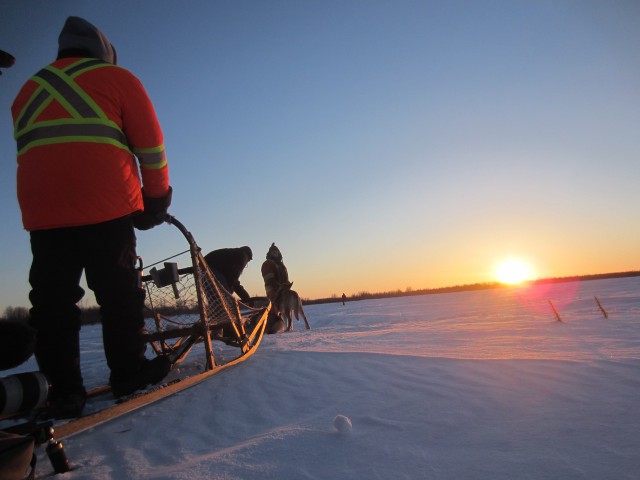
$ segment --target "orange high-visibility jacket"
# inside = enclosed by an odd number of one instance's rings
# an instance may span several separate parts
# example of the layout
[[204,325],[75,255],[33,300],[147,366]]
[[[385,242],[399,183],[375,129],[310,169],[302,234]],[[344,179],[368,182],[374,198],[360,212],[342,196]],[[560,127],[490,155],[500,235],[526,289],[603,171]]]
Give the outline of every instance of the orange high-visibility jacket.
[[168,194],[169,179],[162,134],[153,106],[139,80],[127,70],[97,59],[85,58],[64,58],[55,61],[28,80],[17,95],[12,107],[14,134],[18,147],[17,191],[24,226],[27,231],[94,224],[125,216],[143,209],[140,174],[146,196],[158,198]]

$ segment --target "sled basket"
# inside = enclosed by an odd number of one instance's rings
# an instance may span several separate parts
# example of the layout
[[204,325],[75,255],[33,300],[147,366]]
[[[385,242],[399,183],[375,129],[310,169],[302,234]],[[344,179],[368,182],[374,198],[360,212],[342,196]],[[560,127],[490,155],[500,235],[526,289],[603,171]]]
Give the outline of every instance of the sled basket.
[[169,355],[172,363],[179,363],[196,343],[204,342],[207,356],[207,367],[212,368],[216,365],[211,344],[211,340],[219,340],[230,346],[239,348],[242,354],[250,350],[262,336],[270,305],[254,308],[241,302],[226,290],[211,271],[190,232],[172,216],[166,215],[166,222],[177,227],[188,241],[189,249],[145,268],[140,263],[141,283],[146,293],[145,337],[157,354]]

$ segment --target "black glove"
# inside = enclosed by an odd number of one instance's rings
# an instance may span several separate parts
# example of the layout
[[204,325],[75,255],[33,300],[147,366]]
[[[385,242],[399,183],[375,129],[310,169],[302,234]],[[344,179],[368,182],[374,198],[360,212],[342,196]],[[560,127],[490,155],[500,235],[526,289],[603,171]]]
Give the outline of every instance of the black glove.
[[166,213],[171,203],[172,197],[172,189],[170,186],[168,192],[164,197],[154,198],[145,196],[144,187],[142,190],[144,206],[144,211],[141,213],[133,217],[133,221],[134,227],[140,230],[148,230],[164,222],[164,220],[160,214]]
[[242,300],[242,302],[248,306],[253,308],[254,304],[254,301],[252,297],[249,298],[245,300]]
[[242,302],[247,303],[251,298],[249,294],[243,286],[238,283],[235,289],[234,288],[235,292],[239,297]]

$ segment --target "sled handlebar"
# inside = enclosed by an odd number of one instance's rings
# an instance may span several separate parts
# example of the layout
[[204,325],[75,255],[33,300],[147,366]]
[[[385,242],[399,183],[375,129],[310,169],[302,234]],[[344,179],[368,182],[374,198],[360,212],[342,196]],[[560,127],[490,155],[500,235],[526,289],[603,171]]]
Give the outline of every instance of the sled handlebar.
[[191,248],[196,251],[199,249],[192,234],[190,233],[184,225],[173,216],[167,213],[159,213],[158,218],[164,222],[168,223],[175,226],[184,236],[188,242]]

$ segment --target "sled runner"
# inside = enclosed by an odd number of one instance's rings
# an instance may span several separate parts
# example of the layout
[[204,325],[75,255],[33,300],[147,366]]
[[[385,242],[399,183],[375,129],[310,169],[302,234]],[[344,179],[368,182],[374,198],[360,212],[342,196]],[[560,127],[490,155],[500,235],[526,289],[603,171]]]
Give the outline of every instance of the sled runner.
[[[111,391],[108,386],[99,387],[89,392],[88,408],[97,399],[105,398],[108,406],[64,423],[54,423],[55,437],[61,440],[145,406],[190,387],[247,359],[257,350],[264,334],[267,316],[272,305],[263,303],[258,307],[243,304],[224,288],[212,273],[192,235],[180,222],[170,215],[165,215],[164,220],[178,229],[187,241],[189,249],[145,268],[139,257],[140,287],[146,291],[145,338],[155,354],[168,356],[173,367],[180,364],[196,346],[204,356],[204,367],[200,366],[201,371],[191,374],[169,375],[164,383],[139,392],[116,402],[106,396]],[[14,417],[19,417],[25,412],[17,412]],[[185,265],[181,268],[177,262],[181,262]]]

